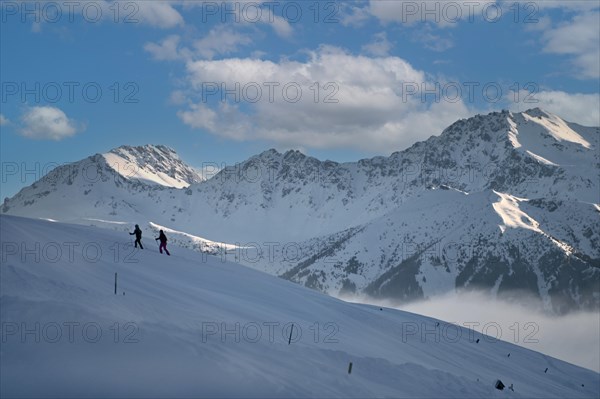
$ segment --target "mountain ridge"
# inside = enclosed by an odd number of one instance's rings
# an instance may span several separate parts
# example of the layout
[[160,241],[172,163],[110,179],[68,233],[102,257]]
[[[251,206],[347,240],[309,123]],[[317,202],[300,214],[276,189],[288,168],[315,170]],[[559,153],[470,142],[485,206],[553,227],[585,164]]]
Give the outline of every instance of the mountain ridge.
[[[573,124],[537,108],[520,113],[496,112],[457,121],[440,134],[387,157],[374,157],[346,163],[322,161],[293,149],[282,153],[271,148],[238,164],[225,167],[209,179],[198,182],[172,150],[165,147],[121,147],[116,153],[128,162],[147,159],[144,153],[157,151],[169,159],[163,164],[160,156],[149,156],[158,163],[150,169],[153,179],[145,179],[143,174],[124,176],[98,154],[87,159],[97,166],[97,179],[87,182],[83,173],[71,172],[61,184],[34,183],[3,203],[2,213],[47,218],[87,224],[105,220],[104,227],[123,228],[121,223],[150,223],[181,232],[180,243],[218,242],[246,250],[254,244],[256,258],[240,259],[244,264],[335,295],[346,292],[379,294],[400,300],[414,300],[454,290],[477,288],[494,295],[516,289],[536,294],[545,310],[563,312],[573,309],[600,307],[598,264],[600,260],[600,228],[593,223],[600,206],[598,172],[600,168],[600,129]],[[482,241],[478,252],[456,262],[440,249],[434,257],[425,250],[450,243],[452,238],[463,246]],[[280,250],[301,247],[305,250],[293,258],[274,251],[270,243],[278,243]],[[417,249],[407,258],[398,255],[408,243]],[[534,251],[521,241],[530,240],[541,247]],[[318,248],[314,243],[332,241],[330,248]],[[61,214],[66,201],[72,205],[69,214]],[[563,274],[577,282],[574,286],[562,280]],[[176,185],[165,185],[165,173]],[[514,272],[526,276],[517,282]],[[139,169],[148,172],[145,162]],[[454,229],[439,228],[442,223]],[[354,234],[341,240],[350,230]]]

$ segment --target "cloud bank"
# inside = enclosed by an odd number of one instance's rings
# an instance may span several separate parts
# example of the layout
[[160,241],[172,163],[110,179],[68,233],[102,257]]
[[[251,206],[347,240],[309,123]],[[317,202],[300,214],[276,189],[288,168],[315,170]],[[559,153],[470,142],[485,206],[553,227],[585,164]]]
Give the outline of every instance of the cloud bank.
[[279,145],[315,148],[352,148],[382,152],[392,152],[439,133],[453,121],[473,114],[462,100],[426,104],[418,97],[406,97],[402,86],[408,82],[420,84],[429,81],[426,73],[412,67],[407,61],[395,56],[370,57],[351,54],[341,48],[322,45],[318,50],[308,52],[307,61],[282,59],[277,62],[251,58],[236,58],[189,61],[186,65],[186,79],[192,89],[188,108],[177,113],[181,120],[190,127],[235,140],[269,140]]
[[[390,307],[435,318],[463,326],[469,326],[479,332],[486,328],[488,335],[595,371],[600,373],[600,315],[596,312],[576,312],[561,316],[552,315],[512,302],[491,299],[488,294],[472,292],[470,293],[442,295],[429,300],[417,302],[401,306],[394,305],[386,301],[379,301],[368,297],[345,299],[358,302]],[[527,298],[522,298],[523,303],[527,303]]]

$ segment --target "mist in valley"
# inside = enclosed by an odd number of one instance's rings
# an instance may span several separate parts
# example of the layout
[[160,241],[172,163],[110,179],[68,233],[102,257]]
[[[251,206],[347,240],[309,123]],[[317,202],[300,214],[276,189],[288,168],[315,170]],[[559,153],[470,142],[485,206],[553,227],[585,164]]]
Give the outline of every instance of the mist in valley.
[[[493,345],[494,339],[500,339],[595,371],[600,373],[600,311],[578,311],[561,315],[551,314],[542,310],[537,306],[528,306],[524,304],[540,302],[523,295],[519,301],[507,301],[499,299],[493,299],[486,293],[471,292],[447,294],[421,301],[400,305],[394,302],[364,296],[358,297],[340,297],[344,300],[388,307],[432,317],[486,334],[491,337],[486,342]],[[446,338],[451,340],[454,336]]]

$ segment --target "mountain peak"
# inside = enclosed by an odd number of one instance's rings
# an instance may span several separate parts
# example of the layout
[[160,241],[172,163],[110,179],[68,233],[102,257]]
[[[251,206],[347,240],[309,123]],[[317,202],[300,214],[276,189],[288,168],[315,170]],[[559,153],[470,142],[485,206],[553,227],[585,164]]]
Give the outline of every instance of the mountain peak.
[[533,117],[544,117],[553,116],[553,115],[546,111],[538,107],[536,107],[527,110],[523,112],[520,113],[522,114],[526,114]]
[[127,156],[131,154],[143,155],[144,154],[155,154],[159,156],[170,157],[170,158],[179,159],[177,152],[172,148],[165,145],[159,144],[146,144],[138,146],[123,145],[112,149],[108,152],[114,154]]
[[287,150],[283,156],[284,160],[288,162],[296,162],[301,161],[307,158],[305,154],[298,150]]
[[183,188],[203,180],[199,172],[186,164],[180,159],[176,151],[168,146],[147,144],[140,146],[132,146],[124,145],[113,149],[106,153],[102,154],[108,165],[114,169],[119,174],[128,179],[135,179],[146,183],[178,188]]
[[283,154],[275,149],[271,148],[251,158],[252,159],[257,159],[266,163],[278,162],[293,163],[300,162],[310,157],[298,150],[294,149],[286,150]]
[[281,154],[280,152],[273,148],[266,150],[257,155],[256,154],[256,158],[265,159],[270,159],[276,156],[280,156]]

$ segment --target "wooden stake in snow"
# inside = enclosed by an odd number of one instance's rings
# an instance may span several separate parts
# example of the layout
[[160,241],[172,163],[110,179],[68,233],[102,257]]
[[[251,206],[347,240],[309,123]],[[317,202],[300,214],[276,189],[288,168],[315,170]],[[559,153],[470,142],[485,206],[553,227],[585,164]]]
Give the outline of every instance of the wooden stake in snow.
[[348,374],[351,374],[352,370],[352,367],[353,365],[351,361],[349,364],[348,370]]
[[117,273],[115,273],[114,289],[114,293],[116,296],[117,292]]
[[294,325],[292,324],[291,326],[289,339],[288,341],[288,345],[292,343],[291,342],[293,330]]

